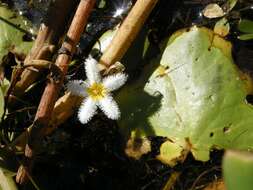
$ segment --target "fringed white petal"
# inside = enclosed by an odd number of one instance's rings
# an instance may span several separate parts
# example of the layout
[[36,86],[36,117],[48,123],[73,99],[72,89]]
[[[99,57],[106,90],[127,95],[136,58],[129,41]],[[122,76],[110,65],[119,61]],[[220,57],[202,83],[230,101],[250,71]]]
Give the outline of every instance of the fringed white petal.
[[103,79],[103,83],[106,88],[108,91],[112,91],[116,90],[121,87],[125,83],[127,79],[127,75],[122,73],[119,73],[115,74],[108,76]]
[[99,100],[98,105],[103,112],[105,113],[108,118],[115,120],[119,119],[120,115],[120,111],[117,104],[110,95],[107,96],[103,98],[104,99]]
[[98,67],[97,62],[95,59],[90,56],[86,59],[85,63],[85,67],[86,75],[90,84],[94,83],[95,82],[99,83],[101,80],[101,78]]
[[79,119],[81,123],[85,124],[95,115],[97,108],[96,102],[94,101],[89,97],[83,101],[79,109],[78,116]]
[[85,97],[87,96],[86,89],[88,85],[85,81],[79,80],[73,80],[67,83],[67,90],[71,92],[73,94],[79,96]]

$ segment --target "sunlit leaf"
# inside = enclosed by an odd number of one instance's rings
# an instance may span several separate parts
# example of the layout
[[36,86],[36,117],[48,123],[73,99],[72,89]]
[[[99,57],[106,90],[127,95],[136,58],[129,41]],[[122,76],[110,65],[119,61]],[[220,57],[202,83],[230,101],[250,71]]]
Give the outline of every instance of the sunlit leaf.
[[5,190],[16,190],[18,189],[16,185],[14,180],[13,180],[12,176],[10,176],[6,173],[0,168],[0,189]]
[[2,82],[0,79],[0,86],[2,91],[4,95],[6,94],[8,89],[10,85],[10,83],[5,77]]
[[252,92],[252,83],[248,76],[241,73],[233,62],[231,54],[231,44],[212,31],[204,28],[193,27],[188,31],[181,30],[172,36],[163,54],[161,59],[158,57],[145,67],[142,72],[137,81],[133,81],[122,89],[118,95],[118,100],[122,113],[122,117],[118,122],[121,132],[127,140],[132,138],[137,139],[150,136],[158,136],[167,137],[171,143],[161,147],[161,156],[163,161],[169,163],[169,160],[176,160],[186,152],[191,151],[196,159],[205,161],[209,159],[209,151],[213,148],[231,148],[247,150],[253,150],[253,107],[246,102],[246,96]]
[[252,40],[253,38],[253,34],[243,34],[239,36],[238,35],[238,39],[243,40]]
[[218,18],[224,16],[225,13],[224,12],[220,6],[218,4],[212,3],[213,4],[208,4],[203,11],[203,15],[208,18]]

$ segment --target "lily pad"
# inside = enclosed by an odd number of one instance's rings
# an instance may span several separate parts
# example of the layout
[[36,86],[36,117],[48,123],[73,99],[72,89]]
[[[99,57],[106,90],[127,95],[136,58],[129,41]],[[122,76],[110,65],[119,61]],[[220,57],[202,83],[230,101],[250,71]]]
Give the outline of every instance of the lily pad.
[[170,161],[179,159],[186,152],[191,151],[196,159],[204,161],[209,160],[209,151],[213,148],[225,149],[230,148],[246,150],[253,150],[253,105],[247,104],[246,97],[252,90],[252,85],[249,77],[241,73],[234,63],[231,54],[231,44],[209,29],[203,28],[193,27],[189,30],[182,30],[172,35],[161,58],[154,60],[144,68],[142,74],[137,81],[134,81],[123,88],[118,95],[118,100],[122,113],[122,117],[118,122],[121,132],[126,139],[142,139],[152,136],[160,136],[169,138],[166,144],[161,146],[161,154],[157,157],[170,165]]
[[238,39],[243,40],[252,40],[253,38],[253,33],[251,34],[243,34],[239,36],[238,35]]
[[246,33],[253,33],[253,21],[245,19],[243,19],[239,22],[238,27],[239,31]]
[[243,19],[239,22],[238,26],[238,30],[245,33],[246,34],[242,34],[239,36],[237,37],[241,40],[249,40],[253,39],[253,21],[245,19]]
[[5,6],[0,4],[0,37],[1,35],[0,42],[0,65],[2,62],[2,58],[10,51],[16,54],[27,54],[31,48],[33,43],[32,40],[26,40],[31,37],[32,34],[30,33],[32,29],[32,25],[31,24],[28,20],[12,11]]

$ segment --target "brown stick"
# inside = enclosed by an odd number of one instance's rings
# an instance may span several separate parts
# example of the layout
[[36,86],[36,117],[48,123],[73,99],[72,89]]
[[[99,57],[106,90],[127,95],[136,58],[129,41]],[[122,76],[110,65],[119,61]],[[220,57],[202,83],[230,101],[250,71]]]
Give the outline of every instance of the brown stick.
[[72,55],[74,53],[77,44],[83,31],[88,19],[88,17],[95,3],[95,0],[81,0],[68,32],[67,35],[66,39],[62,46],[63,50],[68,52],[70,52],[66,54],[64,53],[59,55],[56,60],[56,64],[60,69],[62,72],[63,76],[59,79],[54,80],[56,79],[51,78],[45,89],[45,90],[41,99],[35,119],[35,121],[37,121],[45,126],[47,126],[51,118],[51,116],[58,93],[63,83],[64,76],[66,75],[68,67],[69,62],[71,61]]
[[102,56],[100,60],[100,63],[104,65],[109,66],[120,60],[128,49],[136,37],[140,30],[150,13],[152,11],[158,0],[137,0],[137,1],[134,6],[130,12],[117,32],[110,45],[103,55]]
[[49,81],[45,89],[43,94],[35,117],[34,124],[29,133],[29,144],[26,144],[25,155],[27,158],[25,161],[26,166],[24,171],[24,166],[21,166],[18,171],[16,179],[17,182],[22,183],[27,179],[28,173],[32,165],[33,159],[36,149],[37,143],[39,143],[41,139],[45,134],[46,128],[50,121],[52,112],[60,89],[62,85],[65,74],[67,73],[68,65],[76,48],[78,42],[86,24],[89,16],[92,9],[95,4],[96,0],[81,0],[79,4],[72,22],[67,34],[65,41],[63,44],[61,50],[66,53],[59,54],[56,60],[56,64],[62,72],[62,76],[52,76]]
[[[30,63],[33,60],[43,59],[46,60],[50,60],[55,50],[54,45],[58,45],[60,37],[63,35],[65,27],[69,19],[68,15],[70,14],[72,9],[73,9],[75,4],[76,4],[77,0],[56,0],[52,5],[49,10],[48,16],[45,20],[41,25],[36,39],[34,44],[29,54],[26,58],[24,62],[25,65]],[[15,86],[13,94],[16,95],[22,95],[25,91],[38,77],[40,73],[30,70],[26,69],[21,76],[21,80],[17,82],[16,86]]]

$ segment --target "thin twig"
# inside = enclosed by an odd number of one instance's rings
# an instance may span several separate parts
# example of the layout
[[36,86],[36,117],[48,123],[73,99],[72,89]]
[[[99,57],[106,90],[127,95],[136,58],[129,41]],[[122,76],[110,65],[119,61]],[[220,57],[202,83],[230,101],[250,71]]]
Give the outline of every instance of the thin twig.
[[173,172],[169,178],[169,180],[168,180],[163,188],[163,190],[172,190],[174,187],[176,182],[179,178],[181,174],[181,172],[176,171],[174,172]]
[[194,190],[196,186],[202,177],[203,177],[207,174],[215,170],[217,170],[217,171],[221,169],[220,166],[215,166],[211,168],[207,170],[206,170],[199,175],[194,182],[191,187],[190,190]]

